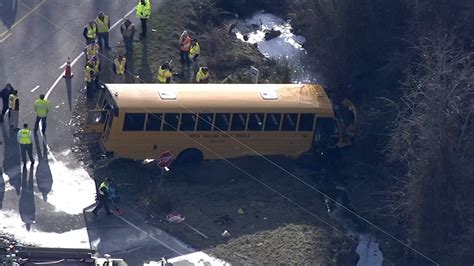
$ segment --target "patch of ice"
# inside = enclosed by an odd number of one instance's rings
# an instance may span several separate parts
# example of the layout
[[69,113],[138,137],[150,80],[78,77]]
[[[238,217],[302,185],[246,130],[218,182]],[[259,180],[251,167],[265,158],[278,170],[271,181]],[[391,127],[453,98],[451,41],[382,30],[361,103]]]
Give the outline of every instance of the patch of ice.
[[383,263],[383,255],[379,248],[379,245],[376,240],[372,235],[364,234],[359,234],[359,242],[356,251],[359,256],[359,260],[358,261],[357,266],[381,266]]
[[82,168],[78,168],[72,169],[65,166],[67,165],[60,161],[57,163],[49,161],[49,164],[51,171],[53,182],[51,191],[48,195],[47,201],[51,204],[55,206],[56,210],[70,214],[78,214],[82,213],[84,208],[91,205],[95,202],[95,195],[96,191],[94,182],[87,172]]
[[[287,64],[292,70],[291,79],[293,83],[320,83],[317,76],[308,63],[305,57],[307,53],[303,46],[306,41],[304,37],[292,33],[292,27],[290,23],[277,16],[271,14],[260,12],[249,18],[239,22],[235,30],[236,37],[242,41],[247,43],[256,44],[260,52],[266,57],[277,60],[284,61],[283,64]],[[270,29],[279,30],[282,35],[270,40],[265,40],[265,31]],[[244,35],[248,38],[246,41]]]
[[22,243],[43,247],[49,247],[56,248],[54,247],[73,248],[90,248],[89,243],[88,236],[86,228],[83,228],[62,233],[57,233],[45,232],[37,230],[33,224],[30,231],[27,230],[25,226],[21,221],[21,217],[17,212],[10,210],[1,210],[0,215],[1,226],[0,230],[14,236],[16,240]]
[[[289,23],[278,17],[271,14],[263,13],[257,13],[256,15],[239,23],[238,28],[250,28],[257,26],[259,29],[247,33],[248,40],[244,40],[244,34],[237,30],[236,33],[236,37],[242,41],[258,45],[259,50],[264,56],[275,59],[292,59],[298,56],[306,54],[306,52],[302,46],[305,41],[305,37],[295,35],[291,32],[292,27]],[[281,32],[281,35],[271,40],[267,41],[265,39],[265,30],[273,29]]]
[[[173,265],[186,265],[205,266],[209,265],[216,266],[230,266],[231,264],[222,260],[218,259],[207,254],[203,252],[196,252],[189,254],[169,259],[167,259],[167,262]],[[156,266],[165,265],[160,261],[151,261],[143,265],[145,266]]]

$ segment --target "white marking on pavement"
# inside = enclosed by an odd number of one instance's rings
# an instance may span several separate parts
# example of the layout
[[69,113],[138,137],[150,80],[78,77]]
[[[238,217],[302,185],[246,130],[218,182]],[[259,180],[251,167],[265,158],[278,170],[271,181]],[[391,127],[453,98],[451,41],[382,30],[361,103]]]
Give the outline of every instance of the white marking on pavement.
[[58,68],[59,69],[61,69],[65,67],[67,63],[66,61],[65,63]]
[[112,25],[110,30],[111,30],[116,27],[119,23],[123,21],[123,19],[127,17],[135,11],[136,7],[135,7],[131,10],[120,19],[115,23]]
[[84,52],[81,52],[78,57],[75,58],[71,63],[71,68],[79,59],[79,58],[83,56],[84,54]]
[[56,80],[46,93],[45,95],[45,99],[49,99],[48,98],[52,91],[59,82],[63,77],[62,73]]
[[153,236],[131,222],[124,218],[120,216],[116,216],[119,218],[123,221],[128,224],[132,227],[156,241],[162,245],[163,246],[176,253],[180,255],[184,255],[185,254],[171,247],[162,241]]
[[[54,155],[53,154],[48,143],[46,142],[46,146],[48,153],[51,157],[55,163],[58,163],[58,161]],[[46,141],[46,139],[44,140]]]
[[40,86],[38,84],[37,86],[33,88],[30,92],[33,92],[37,90]]

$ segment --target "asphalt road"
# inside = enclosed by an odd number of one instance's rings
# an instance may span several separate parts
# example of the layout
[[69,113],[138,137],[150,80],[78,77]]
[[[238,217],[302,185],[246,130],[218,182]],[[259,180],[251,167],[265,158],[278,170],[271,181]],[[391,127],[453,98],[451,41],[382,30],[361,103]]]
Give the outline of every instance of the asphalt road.
[[[0,125],[3,142],[0,153],[0,158],[3,165],[3,177],[0,181],[0,233],[8,233],[25,242],[47,247],[60,247],[95,248],[102,254],[108,253],[114,256],[127,258],[134,266],[139,262],[187,253],[192,250],[188,247],[157,229],[146,225],[143,220],[130,209],[125,217],[98,218],[94,219],[86,207],[94,204],[95,186],[91,178],[71,152],[73,128],[71,124],[74,107],[79,96],[84,94],[84,69],[85,57],[80,55],[86,43],[81,33],[87,22],[95,17],[98,11],[103,11],[108,14],[114,27],[110,35],[110,42],[112,47],[120,41],[119,20],[128,14],[134,23],[139,26],[133,11],[137,1],[119,0],[82,0],[78,1],[56,0],[0,0],[0,86],[10,83],[18,90],[20,101],[20,115],[19,124],[28,123],[32,128],[35,117],[32,106],[41,93],[45,93],[52,106],[52,111],[49,115],[46,136],[39,135],[35,140],[34,151],[37,163],[22,169],[15,134],[6,127],[4,123]],[[62,76],[63,66],[69,56],[73,62],[74,77],[69,84]],[[155,8],[160,2],[156,0],[152,3]]]

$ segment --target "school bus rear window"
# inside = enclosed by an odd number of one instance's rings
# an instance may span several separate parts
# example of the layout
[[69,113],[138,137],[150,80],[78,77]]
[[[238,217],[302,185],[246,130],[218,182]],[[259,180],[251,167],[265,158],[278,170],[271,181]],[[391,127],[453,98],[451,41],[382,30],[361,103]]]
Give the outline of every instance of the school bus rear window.
[[315,116],[314,114],[300,114],[300,117],[298,129],[300,131],[313,131]]

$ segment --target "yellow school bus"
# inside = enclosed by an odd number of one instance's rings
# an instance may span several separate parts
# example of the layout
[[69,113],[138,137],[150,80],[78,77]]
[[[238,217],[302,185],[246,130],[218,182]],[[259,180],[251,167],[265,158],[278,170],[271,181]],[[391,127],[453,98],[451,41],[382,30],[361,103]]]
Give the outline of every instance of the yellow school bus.
[[311,84],[103,84],[95,109],[88,112],[85,134],[85,140],[98,141],[103,151],[110,155],[137,160],[156,159],[163,151],[170,151],[178,161],[185,163],[211,159],[226,159],[244,156],[267,155],[284,155],[295,158],[307,152],[316,146],[338,141],[339,136],[332,104],[322,86]]

